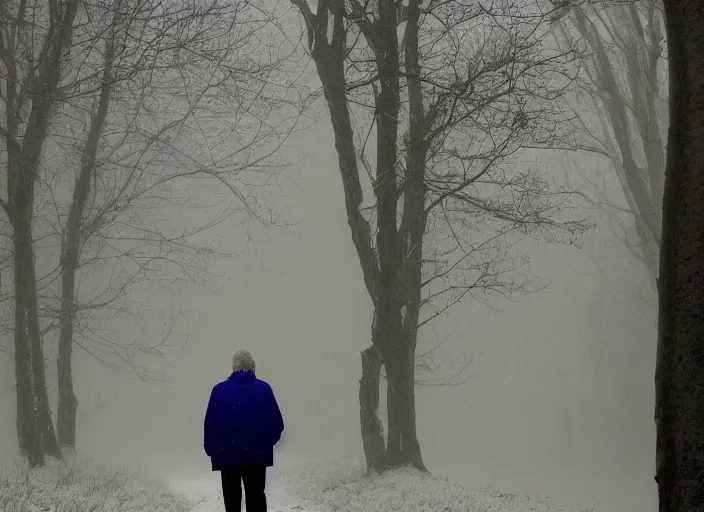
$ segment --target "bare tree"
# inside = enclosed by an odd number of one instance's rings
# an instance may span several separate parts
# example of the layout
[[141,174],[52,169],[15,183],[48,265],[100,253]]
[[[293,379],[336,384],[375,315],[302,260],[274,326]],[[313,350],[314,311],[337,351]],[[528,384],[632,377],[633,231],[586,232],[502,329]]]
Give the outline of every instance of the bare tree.
[[670,123],[663,209],[662,240],[658,288],[660,299],[659,332],[655,378],[657,439],[656,450],[656,479],[659,491],[659,511],[664,512],[682,512],[700,509],[704,500],[704,316],[701,309],[704,303],[704,190],[704,48],[704,4],[695,0],[665,0],[665,5],[670,71]]
[[[542,173],[517,160],[526,144],[548,147],[556,143],[559,112],[552,110],[550,101],[560,96],[571,81],[568,70],[571,54],[544,45],[549,33],[546,21],[552,10],[526,0],[489,8],[475,3],[410,0],[407,4],[392,1],[320,0],[315,14],[304,0],[291,0],[302,15],[333,126],[349,226],[375,313],[371,331],[372,347],[362,352],[362,379],[360,383],[360,418],[367,465],[376,470],[408,463],[425,470],[416,433],[414,386],[418,330],[467,296],[489,304],[496,295],[510,296],[531,289],[523,271],[527,261],[515,250],[522,237],[572,237],[586,226],[578,220],[558,218],[569,194],[549,184]],[[379,372],[383,364],[387,381],[388,438],[385,446],[381,425],[377,417]],[[363,184],[361,168],[369,179]]]
[[[72,350],[76,345],[115,370],[122,363],[141,377],[146,377],[129,356],[132,349],[157,354],[162,342],[149,347],[110,338],[99,326],[110,315],[139,310],[129,292],[138,283],[194,281],[212,256],[221,255],[209,232],[243,213],[269,226],[278,221],[265,207],[264,188],[275,182],[276,170],[284,164],[275,155],[295,127],[304,103],[286,78],[295,47],[262,30],[276,22],[250,1],[224,5],[187,0],[166,5],[148,0],[107,0],[81,6],[66,24],[72,38],[49,64],[60,68],[48,102],[30,188],[22,198],[31,201],[27,243],[31,252],[32,301],[40,350],[42,337],[59,330],[58,350],[59,400],[57,427],[61,446],[75,446],[76,399],[73,391]],[[18,434],[23,452],[32,441],[27,425],[33,418],[26,407],[43,388],[40,404],[47,393],[43,375],[44,352],[26,353],[16,342],[15,359],[18,370]],[[27,144],[27,105],[34,106],[31,88],[6,103],[9,130],[3,128],[9,163],[15,145]],[[41,31],[22,30],[41,20],[41,9],[34,9],[32,22],[21,22],[16,14],[1,13],[16,46],[36,45]],[[9,201],[3,205],[14,228],[12,170],[8,162]],[[200,210],[200,218],[190,223],[175,223],[188,207]],[[13,293],[5,297],[27,301],[18,282]],[[47,399],[44,420],[54,437]],[[35,55],[20,53],[13,58],[33,63]],[[41,379],[19,369],[30,363]],[[42,450],[59,456],[56,441]],[[33,381],[31,394],[21,383],[25,376]],[[42,463],[41,453],[31,457],[33,466]],[[107,353],[119,362],[113,363],[102,356]],[[26,126],[23,139],[16,127]],[[28,317],[15,315],[16,323]],[[21,1],[16,9],[28,9]],[[52,2],[40,8],[54,9]],[[216,188],[226,191],[225,200]]]
[[67,222],[66,236],[61,249],[61,259],[62,295],[60,317],[61,330],[59,339],[58,374],[58,406],[57,429],[59,444],[75,447],[75,426],[77,402],[74,394],[71,364],[71,354],[73,342],[73,322],[72,322],[76,275],[79,259],[81,223],[89,193],[91,179],[94,172],[99,140],[107,117],[111,90],[117,31],[120,24],[122,1],[116,0],[105,43],[103,66],[98,104],[95,114],[92,119],[84,149],[80,172],[75,182],[73,196]]
[[664,36],[664,20],[661,0],[642,0],[615,2],[569,2],[562,8],[556,28],[560,41],[582,54],[584,62],[576,104],[583,105],[586,98],[588,104],[586,111],[575,109],[579,136],[575,141],[575,148],[606,157],[615,173],[617,187],[599,185],[593,175],[585,177],[592,186],[591,192],[582,196],[592,204],[604,209],[609,215],[609,224],[614,234],[645,267],[653,292],[657,275],[660,240],[661,211],[665,166],[665,136],[667,125],[666,43]]
[[2,66],[4,125],[0,125],[0,134],[5,144],[8,200],[0,203],[6,214],[12,227],[14,261],[15,317],[15,363],[17,387],[18,418],[17,423],[20,448],[27,455],[32,466],[43,464],[44,452],[60,458],[60,453],[51,418],[45,376],[44,360],[37,301],[35,259],[32,230],[36,178],[40,171],[40,161],[50,116],[58,99],[62,69],[63,56],[70,51],[73,36],[72,29],[79,3],[73,0],[57,1],[36,4],[22,0],[4,2],[0,8],[0,59]]
[[[284,74],[290,55],[264,30],[272,20],[254,18],[250,3],[160,6],[159,2],[116,0],[104,5],[95,5],[91,17],[104,22],[94,27],[83,48],[73,50],[82,68],[74,73],[71,84],[80,83],[91,92],[64,102],[64,112],[54,123],[63,131],[85,111],[88,119],[81,147],[60,133],[52,134],[52,141],[65,150],[65,160],[78,164],[69,208],[61,207],[53,193],[48,204],[61,226],[53,235],[61,238],[60,262],[56,269],[62,283],[55,299],[47,285],[46,316],[60,326],[58,362],[59,394],[57,429],[61,446],[75,447],[76,405],[71,367],[72,348],[75,344],[109,367],[117,370],[124,366],[144,380],[152,376],[148,368],[135,366],[131,351],[161,355],[165,340],[149,344],[130,343],[126,346],[92,326],[105,322],[106,315],[95,321],[95,311],[125,316],[133,287],[143,281],[196,283],[211,258],[220,254],[216,243],[204,243],[205,235],[242,211],[266,226],[277,220],[263,215],[264,199],[255,187],[274,180],[277,167],[274,156],[295,127],[303,103],[297,100]],[[176,191],[176,185],[191,186],[206,179],[211,187],[224,188],[230,197],[198,222],[171,222],[165,220],[183,214],[188,205],[207,211],[196,193]],[[96,280],[100,275],[99,285],[79,292],[76,287],[79,278]],[[103,65],[95,68],[84,64],[92,58]],[[96,41],[103,39],[105,48],[99,53]],[[104,356],[117,355],[117,364]]]

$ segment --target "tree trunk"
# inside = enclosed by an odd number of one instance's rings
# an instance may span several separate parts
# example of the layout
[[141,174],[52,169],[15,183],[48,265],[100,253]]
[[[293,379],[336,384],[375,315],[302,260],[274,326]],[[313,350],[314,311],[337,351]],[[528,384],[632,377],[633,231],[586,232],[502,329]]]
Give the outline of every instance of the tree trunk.
[[[335,141],[348,221],[353,241],[360,263],[366,288],[376,308],[379,301],[380,281],[377,254],[373,246],[370,225],[360,210],[363,197],[351,118],[346,97],[345,83],[345,52],[344,1],[337,0],[327,5],[320,5],[318,13],[314,15],[304,1],[292,0],[302,12],[311,36],[311,51],[323,88],[330,115]],[[360,383],[360,419],[367,466],[381,471],[386,468],[386,456],[381,425],[374,419],[378,405],[378,385],[380,366],[374,362],[371,351],[362,354],[363,374]],[[376,317],[372,330],[372,343],[377,351],[379,347],[380,329]],[[332,10],[333,38],[328,43],[328,9]],[[366,361],[370,364],[368,374],[364,374]]]
[[90,185],[90,178],[92,166],[83,165],[79,176],[76,181],[71,205],[67,222],[67,234],[61,248],[62,292],[60,319],[60,329],[57,364],[58,380],[58,400],[57,429],[59,445],[75,449],[77,400],[74,392],[72,368],[72,350],[74,330],[75,304],[75,282],[79,256],[79,248],[81,228],[81,222],[85,202]]
[[398,467],[403,465],[401,443],[401,429],[400,414],[398,404],[400,399],[396,392],[399,382],[398,374],[395,370],[398,365],[395,365],[386,359],[384,366],[386,371],[387,389],[387,422],[388,426],[387,437],[387,451],[388,465],[391,467]]
[[398,302],[405,305],[387,359],[389,426],[389,464],[410,464],[422,471],[427,471],[423,461],[416,431],[415,384],[415,362],[418,322],[421,304],[423,238],[425,231],[426,216],[425,211],[425,177],[427,144],[425,139],[426,121],[423,93],[420,82],[421,70],[419,59],[419,41],[418,32],[420,16],[420,0],[410,0],[408,4],[406,29],[404,35],[405,63],[408,77],[409,123],[408,137],[406,141],[406,168],[401,226],[397,242],[402,257],[396,291]]
[[704,74],[704,4],[699,0],[666,0],[670,86],[670,124],[666,179],[663,207],[663,222],[659,285],[660,300],[658,345],[655,378],[657,439],[656,448],[656,477],[659,493],[659,511],[664,512],[688,512],[701,509],[704,502],[704,202]]
[[[18,415],[17,426],[20,431],[20,447],[27,455],[30,467],[36,467],[44,464],[45,417],[41,413],[42,403],[37,391],[44,382],[42,378],[44,361],[41,352],[41,343],[38,350],[33,338],[30,324],[33,308],[29,305],[34,287],[33,277],[30,268],[32,264],[31,232],[27,235],[26,222],[16,217],[14,224],[15,276],[15,318],[16,376],[18,387]],[[39,356],[40,365],[36,364]]]
[[75,449],[77,400],[74,392],[72,374],[73,311],[73,296],[75,277],[75,267],[68,270],[64,268],[62,278],[63,283],[61,311],[61,327],[60,332],[57,363],[58,377],[58,396],[57,427],[58,441],[60,445]]
[[388,462],[390,467],[407,465],[411,465],[422,471],[427,471],[423,461],[419,443],[417,439],[415,406],[414,351],[409,350],[408,347],[403,347],[390,355],[385,361],[387,381],[388,439],[387,446]]
[[360,380],[359,398],[360,402],[360,421],[363,446],[368,470],[383,472],[387,467],[387,457],[384,442],[383,427],[377,415],[379,400],[380,371],[382,364],[381,353],[372,345],[361,353],[362,365],[362,376]]
[[115,6],[111,27],[111,33],[106,43],[101,90],[97,110],[91,121],[83,152],[80,171],[75,183],[72,201],[67,222],[66,237],[62,247],[61,257],[62,277],[61,326],[59,344],[59,355],[57,360],[59,396],[57,426],[60,445],[75,448],[77,399],[74,394],[72,368],[72,352],[75,312],[75,286],[76,272],[79,264],[81,236],[83,231],[83,219],[86,203],[90,190],[91,180],[96,168],[96,160],[99,142],[106,122],[112,91],[112,72],[115,42],[115,30],[120,18],[120,1]]
[[[25,289],[24,275],[20,268],[20,260],[15,257],[15,330],[14,334],[15,344],[15,368],[17,411],[16,425],[19,447],[21,454],[27,457],[31,466],[35,467],[44,463],[41,443],[36,442],[36,425],[31,360],[31,350],[27,333],[25,317],[24,302],[18,295]],[[14,250],[16,254],[23,249],[16,236],[14,242]]]
[[31,229],[27,222],[17,222],[15,236],[20,242],[20,252],[16,253],[16,259],[19,263],[24,282],[22,290],[17,295],[22,297],[25,321],[31,352],[31,363],[35,413],[35,426],[44,453],[60,459],[61,454],[52,422],[47,390],[45,372],[45,363],[43,355],[43,345],[39,325],[36,290],[36,279],[34,265],[34,258],[31,235]]
[[[72,26],[79,5],[76,0],[63,2],[43,41],[40,62],[35,66],[37,73],[20,94],[17,89],[19,82],[17,75],[18,61],[11,61],[21,53],[8,55],[10,64],[6,65],[9,78],[6,82],[6,126],[8,205],[13,231],[15,283],[16,347],[20,349],[17,378],[23,385],[18,387],[18,428],[33,435],[32,443],[21,440],[21,444],[32,444],[28,455],[30,466],[43,465],[44,453],[60,458],[60,452],[51,418],[46,383],[42,341],[39,323],[32,232],[32,223],[34,204],[34,184],[39,174],[41,152],[47,135],[47,126],[51,108],[55,104],[65,50],[71,47]],[[32,419],[30,426],[26,409],[27,392],[25,387],[27,380],[24,368],[28,362],[31,369]],[[25,125],[24,133],[20,138],[18,113],[29,107],[24,99],[31,99],[31,107]]]
[[[32,233],[32,218],[33,214],[35,170],[41,148],[33,139],[28,146],[29,150],[24,155],[8,154],[8,173],[12,176],[9,198],[12,217],[14,252],[16,333],[16,347],[20,349],[21,359],[18,365],[25,365],[28,361],[31,372],[31,388],[33,419],[30,423],[25,424],[27,413],[23,413],[22,419],[18,419],[18,426],[23,428],[32,426],[31,432],[34,437],[29,454],[30,465],[43,465],[43,458],[37,454],[37,450],[57,458],[61,457],[51,418],[46,383],[42,339],[40,330],[36,288],[36,280]],[[22,367],[16,378],[26,381]],[[28,394],[22,389],[22,401],[26,400]],[[26,405],[20,404],[17,409],[24,409]],[[25,360],[25,350],[30,360]],[[37,442],[41,448],[37,448]]]
[[17,141],[19,121],[14,114],[15,103],[17,96],[16,68],[8,65],[8,75],[9,79],[6,83],[6,105],[11,108],[5,108],[6,126],[8,134],[6,138],[7,160],[6,159],[8,199],[6,210],[13,232],[13,256],[15,323],[14,335],[15,357],[15,371],[17,402],[17,412],[16,425],[20,452],[27,457],[31,468],[44,463],[44,454],[37,436],[34,392],[32,370],[32,352],[26,322],[26,300],[24,294],[28,287],[27,277],[24,270],[25,240],[19,236],[18,228],[27,212],[24,187],[25,183],[21,174],[22,147]]
[[18,411],[17,426],[20,439],[20,450],[27,454],[31,466],[44,465],[43,453],[61,459],[61,454],[52,422],[47,391],[42,341],[39,325],[31,228],[31,220],[27,220],[25,215],[21,213],[14,218],[15,280],[15,345],[17,356],[16,371],[18,402]]

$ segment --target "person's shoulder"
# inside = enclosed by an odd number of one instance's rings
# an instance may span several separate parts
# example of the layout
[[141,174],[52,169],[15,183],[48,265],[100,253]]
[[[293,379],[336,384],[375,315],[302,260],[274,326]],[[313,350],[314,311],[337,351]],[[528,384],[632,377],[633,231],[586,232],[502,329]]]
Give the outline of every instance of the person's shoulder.
[[224,388],[228,387],[229,383],[230,382],[226,379],[214,385],[211,392],[214,393],[221,391]]
[[257,378],[255,381],[258,388],[263,391],[272,392],[272,389],[269,383],[261,379]]

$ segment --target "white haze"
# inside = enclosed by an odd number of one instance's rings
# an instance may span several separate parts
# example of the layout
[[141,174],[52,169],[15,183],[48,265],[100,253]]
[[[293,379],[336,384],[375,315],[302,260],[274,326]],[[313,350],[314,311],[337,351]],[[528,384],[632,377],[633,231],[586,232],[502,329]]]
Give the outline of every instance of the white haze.
[[[605,511],[655,511],[653,389],[655,306],[632,292],[642,271],[617,244],[604,244],[605,233],[599,230],[583,250],[567,246],[544,245],[529,247],[533,271],[550,287],[517,303],[500,303],[501,315],[469,300],[435,323],[438,339],[450,337],[444,353],[477,354],[464,386],[418,388],[418,435],[429,471],[475,486],[486,483],[505,491],[548,497],[556,503],[594,505]],[[212,478],[202,447],[202,417],[211,386],[228,375],[232,351],[247,347],[256,358],[259,376],[272,383],[285,417],[287,440],[277,453],[277,462],[285,466],[305,461],[362,458],[357,397],[361,350],[369,345],[370,305],[349,233],[329,121],[325,118],[316,129],[297,135],[293,142],[309,151],[309,159],[286,172],[297,179],[295,192],[277,201],[289,220],[298,221],[289,233],[273,233],[267,243],[250,247],[241,257],[220,261],[213,270],[223,277],[218,289],[187,289],[177,298],[184,310],[181,331],[190,334],[185,348],[169,357],[163,386],[152,386],[114,374],[80,352],[76,352],[75,377],[79,402],[78,450],[103,462],[140,467],[158,475],[179,480]],[[0,437],[3,447],[16,444],[12,361],[0,353]],[[55,359],[47,360],[50,383],[55,377]],[[556,158],[551,167],[558,173],[567,160]],[[601,274],[590,255],[597,256]]]

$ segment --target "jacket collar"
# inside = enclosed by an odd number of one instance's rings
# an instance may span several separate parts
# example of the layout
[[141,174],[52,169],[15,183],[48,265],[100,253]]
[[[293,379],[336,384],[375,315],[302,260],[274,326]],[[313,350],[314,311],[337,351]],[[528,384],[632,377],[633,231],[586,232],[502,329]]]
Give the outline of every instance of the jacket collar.
[[251,382],[256,379],[254,371],[235,371],[229,376],[228,380],[235,382]]

